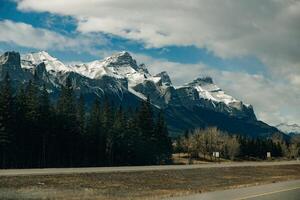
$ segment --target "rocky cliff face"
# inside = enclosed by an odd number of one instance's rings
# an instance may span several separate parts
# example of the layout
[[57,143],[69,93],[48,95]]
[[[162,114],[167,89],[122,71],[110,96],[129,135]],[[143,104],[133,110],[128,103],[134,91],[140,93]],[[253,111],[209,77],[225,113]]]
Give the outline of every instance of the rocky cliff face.
[[[210,77],[199,78],[185,85],[178,87],[174,87],[167,72],[162,72],[153,76],[149,73],[145,65],[137,63],[128,52],[120,52],[102,60],[97,60],[92,62],[74,65],[67,65],[43,51],[42,52],[32,53],[20,56],[20,54],[15,52],[6,52],[0,58],[0,73],[2,78],[5,73],[9,73],[16,85],[27,81],[33,78],[34,74],[38,79],[41,85],[45,84],[50,92],[51,97],[55,99],[59,93],[61,84],[64,84],[67,77],[71,78],[75,90],[77,94],[84,94],[89,105],[95,97],[102,99],[106,96],[110,98],[116,105],[131,106],[137,106],[149,96],[155,110],[164,109],[170,131],[174,134],[180,134],[185,130],[199,127],[212,126],[217,126],[225,130],[248,135],[257,135],[268,134],[277,130],[257,120],[256,119],[252,106],[244,103],[227,94],[215,84]],[[255,126],[255,132],[247,129],[247,127]],[[230,124],[223,125],[229,121],[236,128],[230,128]]]

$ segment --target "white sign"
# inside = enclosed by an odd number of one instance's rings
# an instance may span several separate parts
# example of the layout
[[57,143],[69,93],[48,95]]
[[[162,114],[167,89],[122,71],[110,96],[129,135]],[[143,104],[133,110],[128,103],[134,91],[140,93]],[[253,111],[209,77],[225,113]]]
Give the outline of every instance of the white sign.
[[220,153],[218,152],[213,152],[213,157],[219,158],[220,157]]
[[267,158],[271,158],[271,152],[267,152]]

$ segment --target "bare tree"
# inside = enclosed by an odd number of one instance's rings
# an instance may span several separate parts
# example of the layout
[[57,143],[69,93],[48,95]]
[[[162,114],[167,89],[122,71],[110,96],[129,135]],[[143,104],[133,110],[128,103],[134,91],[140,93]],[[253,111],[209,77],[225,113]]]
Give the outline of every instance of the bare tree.
[[225,139],[227,153],[230,159],[233,160],[234,160],[234,158],[238,155],[240,148],[240,144],[236,136],[230,136],[226,137],[226,141]]
[[200,155],[198,154],[202,154],[205,159],[207,155],[209,155],[211,160],[213,152],[219,151],[220,153],[224,147],[224,136],[226,135],[215,127],[209,127],[205,129],[196,129],[191,136],[192,140],[192,148],[194,153]]
[[279,144],[282,150],[283,157],[288,157],[290,153],[289,154],[289,150],[285,140],[283,138],[282,134],[278,133],[275,133],[273,134],[271,140],[272,138],[273,143],[278,144]]
[[300,136],[294,136],[291,141],[291,144],[289,146],[289,157],[291,158],[295,158],[299,157],[300,145]]
[[189,154],[190,158],[193,157],[199,157],[200,155],[204,157],[204,160],[209,154],[209,157],[212,161],[213,157],[213,152],[220,152],[221,155],[230,157],[230,159],[234,159],[239,152],[240,146],[239,142],[235,136],[230,136],[226,133],[221,131],[215,127],[209,127],[205,129],[197,129],[193,131],[193,133],[186,138],[183,138],[181,143],[183,144],[185,151]]

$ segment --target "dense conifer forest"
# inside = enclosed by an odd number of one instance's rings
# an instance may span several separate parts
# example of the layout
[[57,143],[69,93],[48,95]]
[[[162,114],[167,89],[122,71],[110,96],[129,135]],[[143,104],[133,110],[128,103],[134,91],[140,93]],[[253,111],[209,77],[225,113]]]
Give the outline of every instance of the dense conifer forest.
[[67,79],[66,84],[62,86],[60,96],[56,102],[51,102],[49,98],[49,93],[46,88],[38,86],[35,79],[23,84],[18,88],[12,88],[10,77],[8,73],[1,83],[0,92],[0,168],[7,168],[63,167],[97,166],[136,165],[144,165],[168,163],[171,159],[172,147],[164,117],[162,112],[155,116],[151,108],[150,98],[142,103],[137,108],[124,110],[122,107],[117,107],[107,99],[102,103],[96,98],[91,108],[87,109],[83,96],[76,97],[73,90],[71,80]]

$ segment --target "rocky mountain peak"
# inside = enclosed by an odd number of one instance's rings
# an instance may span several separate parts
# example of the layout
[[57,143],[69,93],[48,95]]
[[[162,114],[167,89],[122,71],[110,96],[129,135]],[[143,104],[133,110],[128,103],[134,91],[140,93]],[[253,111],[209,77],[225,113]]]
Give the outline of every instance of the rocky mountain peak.
[[15,66],[20,65],[20,54],[17,52],[11,51],[13,52],[6,52],[2,55],[0,57],[0,64],[7,64]]
[[57,59],[51,56],[48,52],[44,51],[39,51],[41,52],[33,52],[22,56],[22,60],[30,61],[33,63],[31,64],[36,64],[36,65],[41,63],[44,62],[52,62],[57,60]]
[[129,53],[125,51],[121,51],[123,52],[116,53],[113,55],[105,59],[104,61],[108,66],[117,67],[128,66],[128,65],[136,69],[138,68],[138,64],[137,66],[136,59],[135,61]]
[[191,86],[203,85],[210,84],[214,84],[213,79],[211,77],[205,76],[207,77],[200,77],[196,79],[189,83],[187,84]]
[[155,75],[155,77],[160,77],[162,82],[163,83],[169,86],[172,85],[171,79],[170,78],[167,72],[166,71],[162,71],[164,72],[161,72]]
[[22,68],[31,69],[37,68],[35,67],[39,65],[39,64],[44,63],[47,71],[56,74],[54,73],[61,72],[67,72],[71,71],[71,69],[56,58],[51,56],[48,52],[44,51],[39,51],[41,52],[35,52],[23,55],[22,55],[21,59],[23,60],[21,62]]
[[12,78],[19,76],[21,69],[20,62],[20,54],[17,52],[11,51],[13,52],[6,52],[2,55],[0,57],[0,75],[1,73],[3,77],[7,72],[8,72]]

